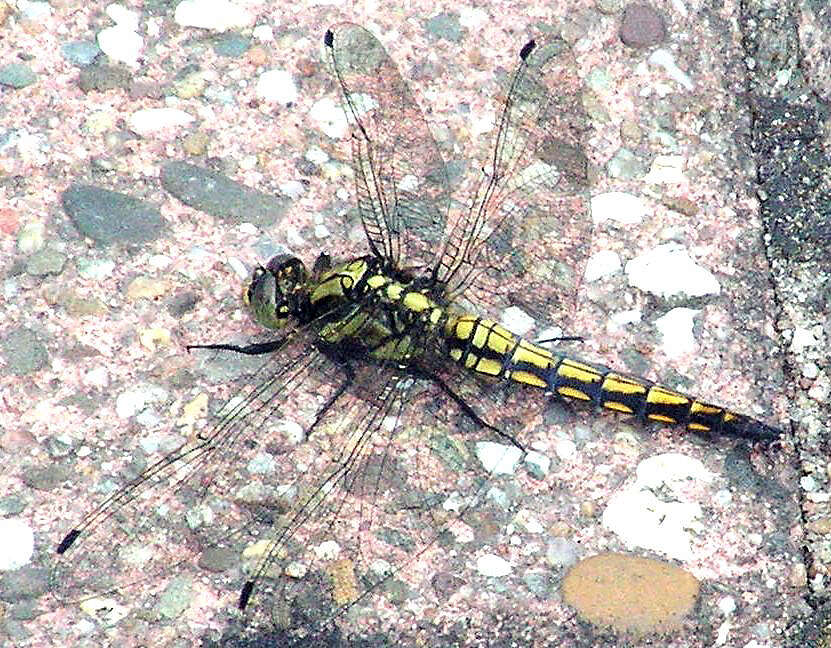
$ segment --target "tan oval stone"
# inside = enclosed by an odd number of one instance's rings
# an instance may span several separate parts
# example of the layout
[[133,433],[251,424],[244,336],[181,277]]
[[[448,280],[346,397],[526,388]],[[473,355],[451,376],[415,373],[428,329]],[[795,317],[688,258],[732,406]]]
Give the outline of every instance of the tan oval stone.
[[576,564],[568,573],[563,582],[562,591],[565,601],[576,609],[582,618],[598,626],[609,627],[616,631],[643,634],[664,631],[678,627],[682,618],[693,608],[699,593],[699,581],[687,571],[662,561],[617,553],[607,553],[590,557]]

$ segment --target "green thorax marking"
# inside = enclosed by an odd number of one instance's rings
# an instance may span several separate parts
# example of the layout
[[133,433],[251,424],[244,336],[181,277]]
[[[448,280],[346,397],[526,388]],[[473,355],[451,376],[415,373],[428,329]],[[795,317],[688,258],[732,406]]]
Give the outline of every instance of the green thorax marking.
[[372,258],[361,257],[336,266],[323,272],[310,286],[309,303],[315,321],[319,322],[318,335],[329,343],[352,343],[364,349],[375,359],[405,362],[423,354],[431,341],[437,340],[447,316],[445,309],[421,291],[409,289],[407,285],[383,274]]

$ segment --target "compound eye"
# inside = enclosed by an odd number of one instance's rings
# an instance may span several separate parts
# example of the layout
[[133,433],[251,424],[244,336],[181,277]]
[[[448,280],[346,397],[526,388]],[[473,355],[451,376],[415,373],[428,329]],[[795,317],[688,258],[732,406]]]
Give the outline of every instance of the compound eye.
[[246,307],[251,307],[252,302],[254,287],[260,284],[262,278],[266,273],[266,269],[261,266],[257,266],[254,271],[250,280],[243,286],[243,302]]

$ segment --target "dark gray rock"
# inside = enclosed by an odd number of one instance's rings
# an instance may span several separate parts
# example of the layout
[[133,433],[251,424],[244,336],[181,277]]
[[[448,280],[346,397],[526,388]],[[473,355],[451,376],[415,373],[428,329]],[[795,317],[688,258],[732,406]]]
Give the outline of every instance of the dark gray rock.
[[158,209],[138,199],[116,192],[93,186],[76,184],[71,186],[63,193],[62,200],[64,208],[72,221],[83,235],[87,236],[104,245],[115,243],[142,244],[156,239],[164,229],[164,221]]
[[290,200],[263,193],[245,186],[232,180],[223,174],[181,161],[174,161],[163,167],[161,174],[162,186],[184,204],[229,222],[248,222],[261,227],[270,227],[285,213]]

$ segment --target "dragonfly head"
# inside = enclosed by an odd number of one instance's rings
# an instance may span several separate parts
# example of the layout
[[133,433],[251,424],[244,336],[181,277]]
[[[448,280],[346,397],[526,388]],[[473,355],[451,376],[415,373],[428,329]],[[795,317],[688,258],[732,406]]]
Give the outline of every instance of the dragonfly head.
[[260,266],[256,268],[250,281],[244,290],[243,297],[244,304],[255,321],[266,328],[280,329],[286,326],[292,317],[302,317],[303,304],[307,301],[308,288],[307,284],[308,274],[304,264],[296,257],[286,254],[273,256],[264,267]]

